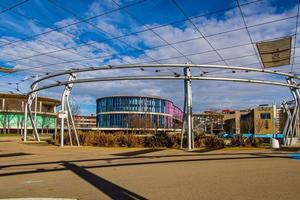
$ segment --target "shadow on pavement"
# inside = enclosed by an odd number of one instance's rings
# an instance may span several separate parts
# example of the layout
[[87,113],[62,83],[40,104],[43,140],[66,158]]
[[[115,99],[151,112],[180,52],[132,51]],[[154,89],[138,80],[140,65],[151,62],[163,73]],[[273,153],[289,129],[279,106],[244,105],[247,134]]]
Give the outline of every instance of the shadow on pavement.
[[80,177],[110,197],[110,198],[115,199],[135,199],[142,200],[147,199],[135,193],[128,190],[109,181],[96,175],[96,174],[90,172],[82,167],[79,166],[71,163],[65,162],[62,164],[69,170],[73,172]]
[[203,149],[191,151],[193,153],[204,153],[218,150],[222,149],[224,148],[207,148]]
[[156,152],[164,150],[165,149],[146,149],[142,150],[134,151],[126,152],[117,154],[113,154],[111,155],[122,156],[134,156],[144,154]]
[[22,156],[31,155],[33,154],[21,153],[11,153],[7,154],[0,154],[0,157],[11,157]]
[[[107,161],[111,163],[113,161],[132,159],[135,158],[140,159],[166,158],[173,158],[190,157],[194,157],[221,156],[235,156],[244,155],[262,157],[268,157],[272,158],[275,157],[280,158],[284,158],[288,159],[288,152],[286,153],[281,152],[269,153],[248,153],[244,152],[224,153],[211,153],[207,154],[203,153],[203,154],[196,151],[194,153],[192,152],[185,152],[184,154],[168,155],[149,155],[147,156],[143,155],[141,156],[123,157],[99,158],[84,159],[72,160],[63,160],[66,162],[79,163],[84,162],[103,161]],[[30,166],[39,165],[56,164],[60,164],[64,161],[47,161],[49,162],[44,162],[24,163],[14,164],[4,165],[0,165],[0,169],[3,169],[13,167]],[[283,156],[278,156],[278,155],[282,155]],[[213,159],[215,158],[210,158]]]
[[[132,158],[145,158],[145,156],[141,157],[129,157],[131,160],[131,162],[125,163],[108,163],[110,164],[105,163],[96,165],[92,165],[81,167],[87,169],[116,167],[131,166],[147,165],[162,164],[183,163],[216,161],[237,160],[243,160],[266,159],[293,159],[287,155],[289,154],[285,154],[285,156],[265,154],[255,153],[250,153],[246,154],[236,154],[244,156],[238,156],[238,157],[227,154],[223,157],[206,157],[219,154],[200,154],[207,156],[204,158],[189,158],[183,159],[161,160],[157,160],[132,162]],[[59,171],[63,171],[68,170],[65,168],[40,168],[26,171],[19,171],[3,173],[0,173],[0,177],[7,176],[26,174],[40,173],[47,172]],[[68,161],[55,161],[57,162],[50,162],[53,164],[63,164]],[[32,166],[36,164],[26,164],[26,166]],[[41,162],[40,165],[48,163]],[[99,159],[94,161],[104,160],[103,159]],[[80,162],[80,160],[76,161],[71,162]],[[156,156],[155,158],[162,158]],[[224,155],[223,153],[218,155]],[[110,160],[114,160],[111,157]],[[1,165],[0,168],[4,168]],[[20,166],[25,166],[21,164]],[[150,158],[153,158],[151,155]],[[175,156],[178,157],[180,156]],[[119,159],[122,160],[124,159]],[[19,165],[14,165],[17,166]]]
[[295,147],[291,146],[285,146],[287,147],[282,147],[278,150],[281,151],[287,151],[296,152],[300,151],[300,146]]

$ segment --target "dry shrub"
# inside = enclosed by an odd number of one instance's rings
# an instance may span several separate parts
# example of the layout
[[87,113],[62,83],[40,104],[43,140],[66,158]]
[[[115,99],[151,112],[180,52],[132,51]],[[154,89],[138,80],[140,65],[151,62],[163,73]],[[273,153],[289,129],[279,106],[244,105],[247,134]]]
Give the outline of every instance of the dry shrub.
[[246,138],[245,138],[241,136],[238,136],[234,137],[231,139],[230,146],[235,147],[243,147],[247,146]]
[[[126,134],[123,132],[108,133],[104,133],[99,131],[92,131],[86,132],[78,131],[78,136],[80,144],[86,146],[112,147],[148,147],[155,148],[159,147],[176,148],[180,148],[181,137],[181,133],[174,134],[162,133],[158,133],[154,135],[149,136],[145,136],[130,134]],[[213,136],[206,136],[202,134],[196,134],[194,140],[195,147],[197,148],[205,146],[211,148],[221,148],[225,147],[225,143],[224,139]],[[236,137],[231,139],[229,146],[238,147],[243,147],[247,146],[258,147],[263,143],[262,139],[252,137],[248,138],[245,138],[241,136]],[[66,145],[70,144],[68,135],[66,132],[65,137],[65,143]],[[60,137],[58,134],[56,143],[60,143]],[[185,148],[187,141],[185,136],[183,143]],[[73,135],[73,144],[77,144],[75,138]]]
[[207,136],[204,138],[204,142],[202,142],[206,145],[205,146],[212,148],[221,148],[225,147],[225,143],[224,140],[215,136]]
[[205,138],[208,137],[204,135],[206,134],[202,134],[199,133],[195,134],[194,140],[194,144],[196,148],[202,147],[205,146]]
[[[159,133],[158,133],[152,136],[148,136],[144,138],[144,147],[149,147],[153,148],[160,147],[164,147],[171,148],[175,146],[178,146],[178,140],[177,136],[171,136],[167,133],[163,132]],[[180,138],[179,140],[179,145],[180,143]]]
[[247,138],[246,142],[248,146],[256,147],[260,147],[263,143],[264,140],[261,138],[249,137],[251,138]]

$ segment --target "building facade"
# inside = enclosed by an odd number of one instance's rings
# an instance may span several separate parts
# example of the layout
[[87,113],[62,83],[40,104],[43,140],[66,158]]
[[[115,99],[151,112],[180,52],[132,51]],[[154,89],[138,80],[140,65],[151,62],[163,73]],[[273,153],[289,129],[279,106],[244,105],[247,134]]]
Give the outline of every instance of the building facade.
[[282,133],[284,127],[285,121],[285,115],[280,107],[276,107],[275,105],[261,105],[254,108],[243,110],[236,110],[228,112],[223,112],[224,116],[224,128],[226,132],[235,133],[237,134],[244,133],[267,134]]
[[104,128],[141,128],[139,129],[155,128],[170,129],[175,128],[176,124],[182,121],[183,113],[181,109],[174,105],[172,101],[164,99],[158,97],[144,96],[112,96],[110,97],[106,97],[100,98],[96,100],[97,110],[97,127]]
[[80,130],[90,130],[94,128],[96,128],[96,116],[92,115],[88,116],[79,115],[75,115],[74,118],[76,128]]
[[[17,133],[21,132],[21,131],[24,126],[24,114],[26,103],[26,96],[17,94],[0,94],[0,133]],[[32,106],[33,115],[36,120],[36,124],[38,129],[43,132],[49,132],[50,130],[52,133],[56,126],[57,118],[56,110],[56,106],[60,105],[60,101],[48,98],[38,97],[37,101]],[[28,129],[32,129],[31,123],[28,117],[27,125]]]

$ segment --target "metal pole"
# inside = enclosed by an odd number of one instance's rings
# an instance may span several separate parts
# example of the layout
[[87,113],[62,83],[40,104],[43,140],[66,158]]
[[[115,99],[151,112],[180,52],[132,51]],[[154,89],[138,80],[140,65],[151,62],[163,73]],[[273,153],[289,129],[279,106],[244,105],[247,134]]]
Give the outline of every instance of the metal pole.
[[[62,116],[61,119],[61,125],[60,129],[61,139],[60,143],[62,144],[59,146],[63,147],[64,145],[64,116]],[[61,107],[61,111],[64,112],[65,112],[65,90],[62,97]]]
[[[286,141],[286,144],[291,145],[293,136],[295,132],[297,121],[297,117],[299,108],[299,95],[298,91],[293,88],[290,88],[291,92],[295,102],[295,106],[292,115],[291,120],[287,137],[288,141]],[[296,84],[296,82],[295,81],[291,79],[287,79],[287,82],[290,84]]]
[[28,104],[28,106],[27,104],[28,108],[29,117],[31,121],[32,126],[34,134],[36,140],[40,142],[39,134],[38,133],[35,122],[33,118],[31,108],[29,106],[32,106]]
[[57,116],[56,114],[55,121],[54,134],[54,140],[56,143],[57,137],[57,131],[58,121]]
[[66,120],[67,124],[68,132],[70,143],[71,146],[73,146],[72,138],[70,126],[69,115],[69,111],[67,107],[67,115]]
[[69,102],[69,96],[68,94],[66,103],[69,116],[71,121],[72,127],[74,131],[74,133],[76,140],[78,146],[80,146],[79,139],[77,133],[76,127],[75,124],[71,110]]
[[[296,98],[296,100],[298,103],[297,105],[299,106],[295,107],[296,111],[295,121],[293,133],[292,138],[297,136],[297,135],[299,128],[299,114],[300,110],[299,112],[300,107],[299,109],[300,101],[300,95],[298,90],[296,89],[294,89],[294,93]],[[292,143],[292,139],[291,138],[290,144]],[[294,80],[293,83],[296,83]]]
[[183,120],[181,134],[181,139],[180,148],[183,149],[183,141],[185,130],[187,116],[186,114],[186,110],[187,104],[186,106],[187,101],[186,98],[187,100],[186,90],[187,92],[186,88],[186,84],[187,86],[186,80],[184,80],[184,101],[183,116]]
[[290,109],[286,102],[283,102],[282,105],[284,106],[282,106],[287,116],[287,117],[283,131],[283,144],[286,145],[288,136],[289,133],[288,133],[291,121],[291,114]]
[[294,137],[295,132],[297,123],[298,113],[299,107],[298,109],[299,105],[299,103],[295,92],[293,89],[292,93],[295,100],[295,107],[293,112],[292,121],[292,127],[291,131],[289,135],[290,136],[289,145],[291,145],[293,137]]
[[[189,79],[186,79],[187,93],[186,91],[187,101],[187,121],[188,139],[188,150],[192,150],[192,143],[193,135],[192,137],[193,132],[192,113],[192,96],[191,83],[191,79],[187,78]],[[191,73],[190,68],[186,67],[188,68],[184,68],[184,75],[187,77],[191,77]]]
[[[34,136],[37,141],[40,141],[39,135],[36,126],[36,122],[33,118],[31,109],[33,101],[37,98],[37,92],[33,92],[28,95],[28,97],[26,103],[24,115],[24,139],[25,143],[27,140],[27,123],[28,113],[30,118],[33,130]],[[35,90],[37,88],[37,84],[34,84],[32,90]]]
[[29,96],[26,101],[24,115],[24,130],[23,141],[26,142],[27,142],[27,122],[28,110],[27,103],[28,105],[28,100]]
[[296,117],[296,128],[295,133],[296,135],[294,136],[298,136],[299,132],[299,115],[300,111],[299,108],[300,110],[299,104],[300,106],[300,97],[299,90],[297,89],[295,89],[295,93],[298,101],[298,110],[297,108],[298,113]]

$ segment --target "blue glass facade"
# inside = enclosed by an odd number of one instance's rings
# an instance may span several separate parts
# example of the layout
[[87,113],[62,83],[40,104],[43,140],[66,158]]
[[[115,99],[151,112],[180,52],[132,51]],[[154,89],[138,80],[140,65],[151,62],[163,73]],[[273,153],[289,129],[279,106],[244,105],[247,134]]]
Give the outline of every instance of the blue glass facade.
[[147,127],[168,128],[172,128],[173,124],[173,118],[174,112],[181,116],[176,118],[182,118],[182,112],[178,112],[178,107],[174,106],[173,102],[168,100],[154,97],[134,96],[115,96],[111,97],[106,97],[97,99],[96,106],[97,104],[97,127],[114,128],[134,128],[140,128],[135,126]]

